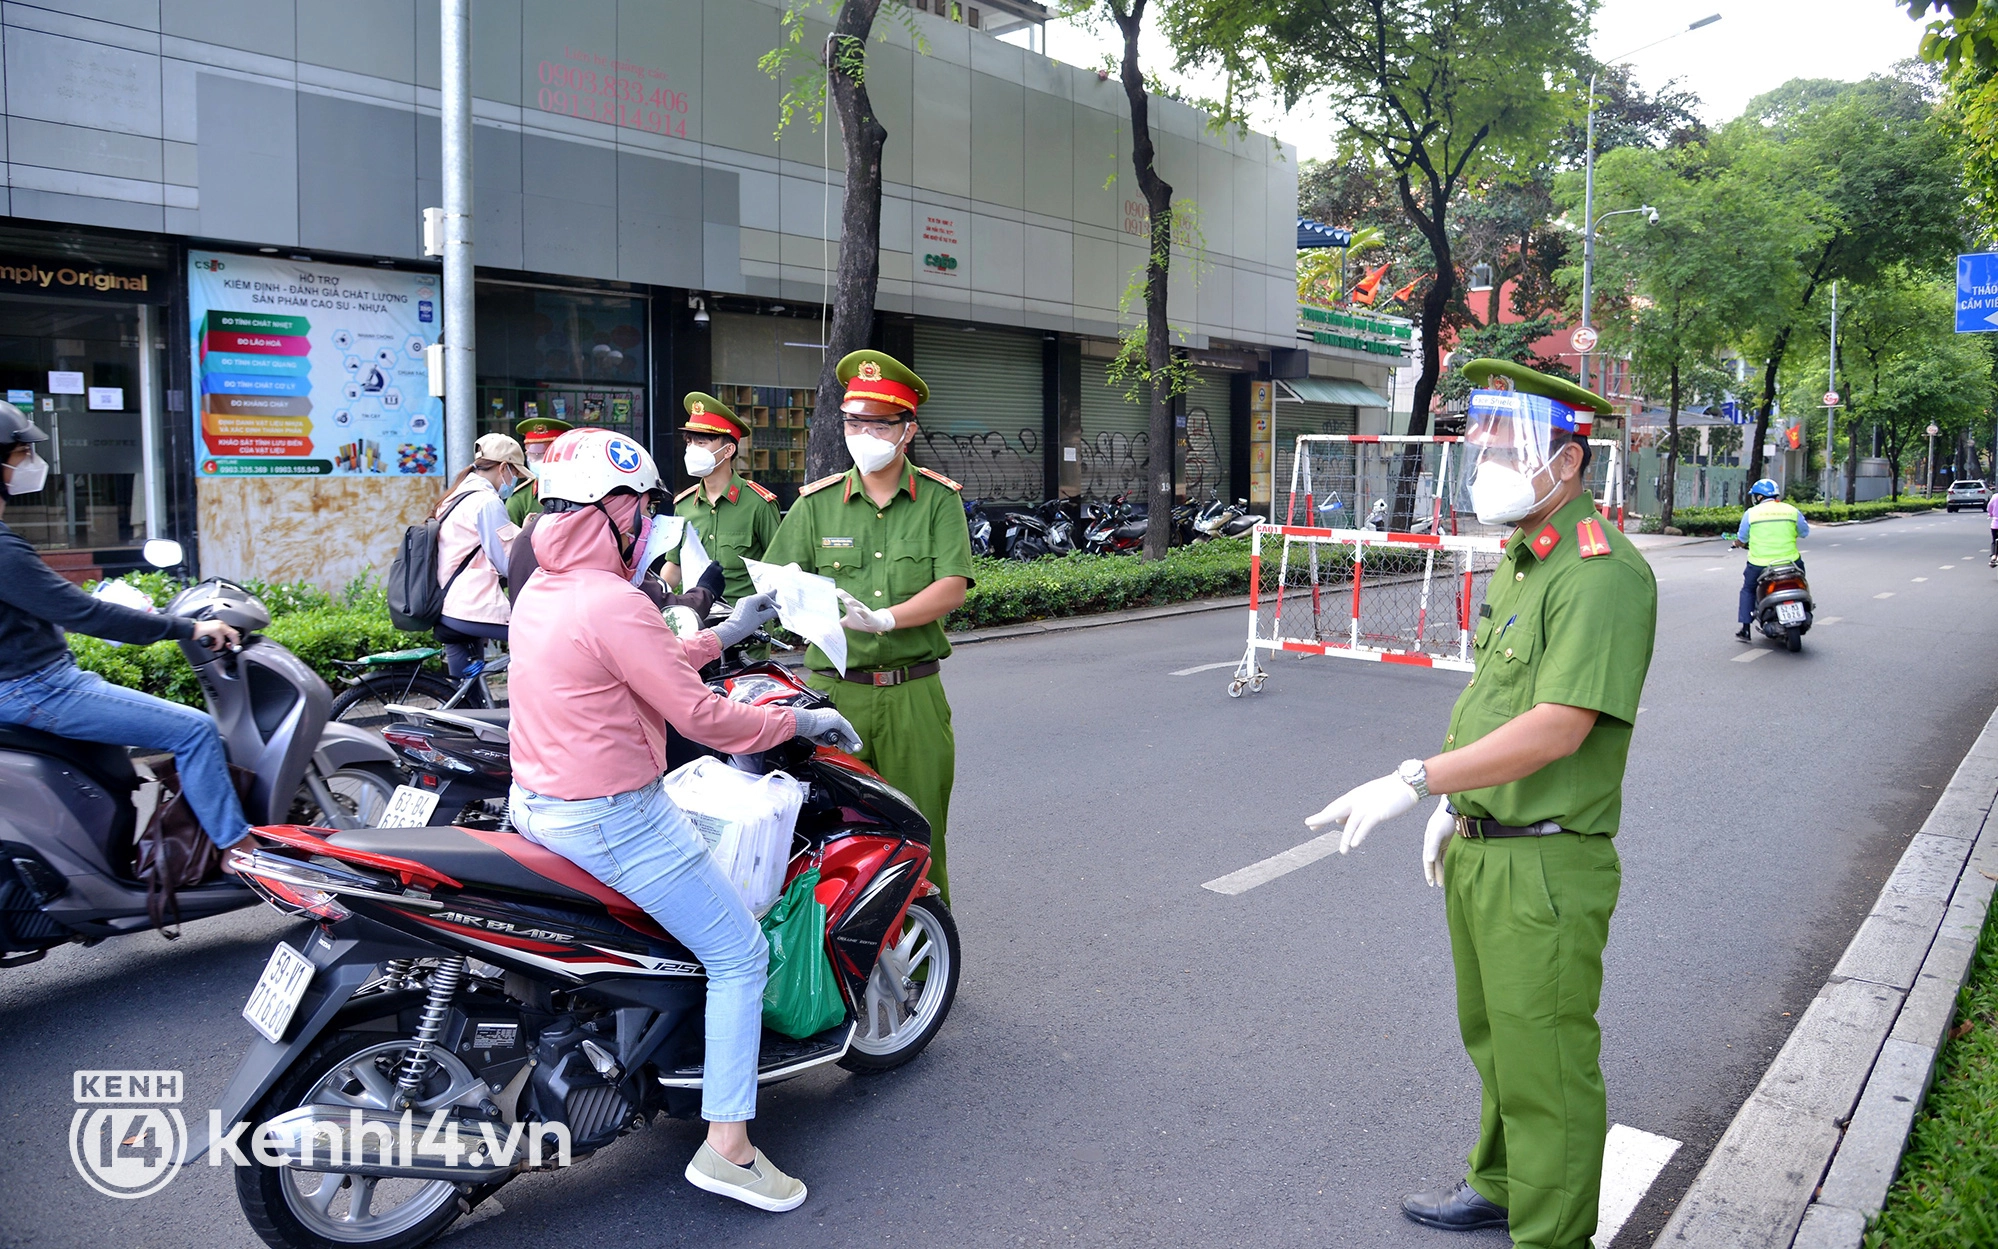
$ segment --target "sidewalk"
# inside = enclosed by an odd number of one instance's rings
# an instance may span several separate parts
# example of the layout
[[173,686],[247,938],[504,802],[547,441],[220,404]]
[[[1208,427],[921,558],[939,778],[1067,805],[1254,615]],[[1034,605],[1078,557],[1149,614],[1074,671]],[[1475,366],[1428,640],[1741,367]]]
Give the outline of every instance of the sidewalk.
[[1998,713],[1994,713],[1907,850],[1832,973],[1680,1202],[1658,1243],[1727,1247],[1793,1246],[1797,1249],[1858,1249],[1868,1220],[1882,1209],[1974,954],[1998,876],[1998,821],[1987,821],[1998,794]]

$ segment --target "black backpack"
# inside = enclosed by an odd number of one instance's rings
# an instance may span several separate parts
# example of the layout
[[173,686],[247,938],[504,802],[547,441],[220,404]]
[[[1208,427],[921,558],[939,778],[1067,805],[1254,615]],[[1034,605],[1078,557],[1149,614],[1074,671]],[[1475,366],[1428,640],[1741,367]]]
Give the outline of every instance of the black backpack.
[[407,528],[398,551],[391,564],[385,588],[388,611],[393,624],[403,631],[418,632],[435,628],[442,617],[445,599],[450,587],[480,551],[477,542],[446,581],[440,583],[438,575],[439,536],[444,519],[472,493],[467,491],[450,501],[441,512]]

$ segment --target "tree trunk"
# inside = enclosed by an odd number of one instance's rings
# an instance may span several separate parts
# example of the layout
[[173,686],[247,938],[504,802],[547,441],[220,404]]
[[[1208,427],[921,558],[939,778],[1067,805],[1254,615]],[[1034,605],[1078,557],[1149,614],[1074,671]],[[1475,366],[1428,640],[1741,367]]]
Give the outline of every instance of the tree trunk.
[[1758,407],[1747,476],[1751,484],[1765,475],[1763,448],[1767,444],[1769,425],[1775,403],[1777,378],[1791,331],[1786,325],[1776,336],[1766,363],[1763,398]]
[[1147,472],[1148,484],[1148,518],[1143,554],[1146,561],[1165,558],[1172,538],[1173,482],[1176,452],[1168,311],[1168,280],[1172,234],[1172,188],[1155,170],[1155,150],[1149,126],[1148,98],[1139,61],[1139,35],[1147,0],[1131,0],[1128,14],[1113,0],[1112,13],[1124,39],[1121,79],[1131,111],[1134,171],[1149,211],[1150,238],[1145,281],[1145,359],[1150,405]]
[[1849,505],[1856,502],[1856,480],[1859,457],[1859,419],[1848,406],[1849,423],[1848,428],[1848,451],[1846,459],[1846,477],[1842,500]]
[[1670,453],[1665,460],[1663,479],[1663,499],[1661,505],[1661,530],[1673,524],[1676,498],[1676,470],[1679,459],[1679,421],[1681,394],[1680,364],[1675,360],[1671,366],[1669,376],[1668,436],[1670,440]]
[[[1418,319],[1423,364],[1413,392],[1411,413],[1404,433],[1417,437],[1431,433],[1430,407],[1440,378],[1442,353],[1440,343],[1442,323],[1455,287],[1456,276],[1445,214],[1448,209],[1440,188],[1432,178],[1429,184],[1432,211],[1424,214],[1414,197],[1406,172],[1396,182],[1406,217],[1421,231],[1432,253],[1434,278],[1424,296]],[[1390,529],[1406,532],[1412,528],[1416,486],[1422,467],[1421,444],[1405,443],[1398,457]]]
[[838,360],[869,345],[872,335],[879,275],[882,151],[888,134],[872,107],[865,83],[867,42],[881,0],[846,0],[840,11],[828,49],[832,59],[829,108],[838,116],[846,156],[839,259],[825,353],[807,440],[806,477],[808,481],[843,471],[850,463],[840,411],[844,390],[835,373]]

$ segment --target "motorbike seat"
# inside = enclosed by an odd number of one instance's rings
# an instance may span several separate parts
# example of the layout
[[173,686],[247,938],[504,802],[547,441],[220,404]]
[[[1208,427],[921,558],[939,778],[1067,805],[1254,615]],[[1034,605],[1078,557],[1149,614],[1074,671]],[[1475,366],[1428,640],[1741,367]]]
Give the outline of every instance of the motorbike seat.
[[20,725],[0,725],[0,748],[44,755],[63,761],[87,773],[108,791],[121,797],[128,794],[139,785],[139,780],[126,748],[120,745],[91,742],[68,738]]
[[[628,906],[622,896],[600,884],[566,860],[514,833],[481,833],[457,827],[428,827],[420,828],[362,828],[329,834],[326,839],[345,848],[415,860],[467,885],[485,885],[511,892],[552,896],[571,903],[603,904],[614,898]],[[594,890],[581,887],[577,875],[596,886]],[[486,838],[506,838],[504,847]]]

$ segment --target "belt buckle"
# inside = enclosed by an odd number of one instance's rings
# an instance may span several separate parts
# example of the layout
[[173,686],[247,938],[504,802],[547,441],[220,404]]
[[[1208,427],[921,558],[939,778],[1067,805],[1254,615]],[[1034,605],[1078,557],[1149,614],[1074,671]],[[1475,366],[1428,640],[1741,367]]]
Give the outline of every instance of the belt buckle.
[[903,683],[907,674],[907,669],[895,669],[897,670],[882,671],[872,674],[873,682],[877,687],[893,687]]
[[1453,813],[1456,827],[1456,835],[1467,840],[1479,835],[1472,832],[1473,824],[1469,817],[1461,813]]

